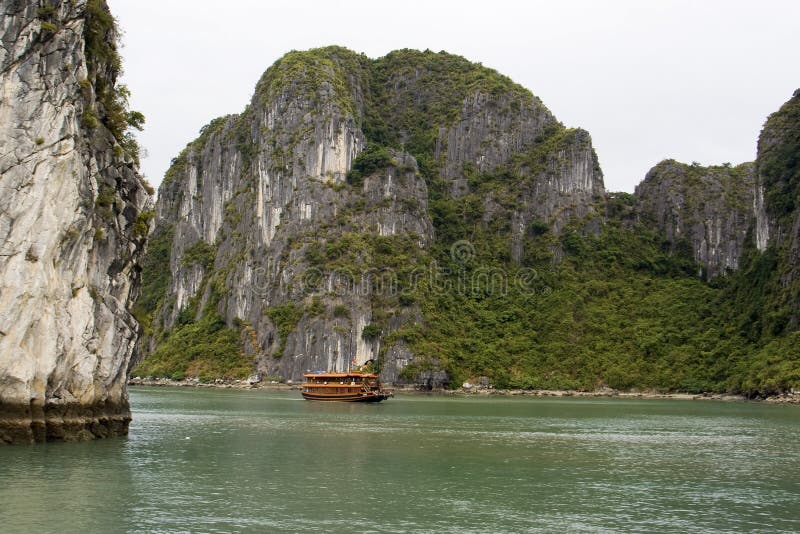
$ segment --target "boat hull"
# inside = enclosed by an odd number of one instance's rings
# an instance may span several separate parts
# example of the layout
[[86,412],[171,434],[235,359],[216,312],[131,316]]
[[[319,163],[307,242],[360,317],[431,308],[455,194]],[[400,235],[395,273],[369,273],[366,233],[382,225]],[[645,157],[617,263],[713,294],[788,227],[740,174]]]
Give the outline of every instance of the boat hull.
[[379,393],[375,394],[364,394],[360,393],[356,394],[330,395],[304,392],[303,392],[302,395],[306,400],[319,401],[357,402],[380,402],[388,398],[388,394]]

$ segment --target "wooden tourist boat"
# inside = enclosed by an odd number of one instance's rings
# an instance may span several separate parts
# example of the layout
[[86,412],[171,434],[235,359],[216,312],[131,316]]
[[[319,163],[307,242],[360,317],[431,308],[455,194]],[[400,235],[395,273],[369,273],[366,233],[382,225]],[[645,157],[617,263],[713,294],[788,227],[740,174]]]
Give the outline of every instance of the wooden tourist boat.
[[344,372],[310,373],[304,374],[306,381],[302,389],[302,396],[308,400],[357,402],[379,402],[393,396],[393,392],[383,389],[377,374],[356,371],[354,372]]

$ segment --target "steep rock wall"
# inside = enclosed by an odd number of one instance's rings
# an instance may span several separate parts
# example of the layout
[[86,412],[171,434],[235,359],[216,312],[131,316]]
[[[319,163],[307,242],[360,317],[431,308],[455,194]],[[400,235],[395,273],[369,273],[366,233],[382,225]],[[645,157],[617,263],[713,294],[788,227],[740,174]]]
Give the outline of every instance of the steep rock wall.
[[0,249],[0,443],[87,439],[126,433],[130,417],[126,388],[127,367],[140,328],[128,310],[139,283],[136,263],[148,230],[149,218],[143,214],[150,201],[136,163],[105,125],[110,113],[97,89],[113,91],[118,65],[108,61],[117,56],[89,57],[87,50],[87,28],[104,33],[92,36],[113,50],[116,35],[105,3],[80,1],[40,3],[5,0],[0,3],[3,18],[0,53]]
[[756,166],[758,188],[762,191],[764,209],[759,216],[759,226],[765,226],[763,244],[774,242],[778,245],[786,244],[796,252],[800,246],[800,234],[798,230],[800,205],[800,192],[798,154],[800,150],[800,89],[794,92],[794,96],[768,118],[759,136]]
[[672,250],[688,252],[705,271],[705,276],[709,278],[738,269],[748,233],[754,223],[758,199],[756,192],[754,165],[749,163],[733,167],[729,166],[707,167],[683,164],[672,160],[665,160],[650,170],[642,183],[635,190],[639,216],[646,225],[660,231]]
[[800,327],[800,88],[786,103],[768,118],[759,136],[756,166],[756,186],[758,193],[756,202],[758,249],[764,251],[771,247],[777,254],[779,261],[777,266],[779,282],[779,303],[790,310],[787,327],[794,330]]
[[[447,54],[399,51],[374,61],[339,47],[289,53],[264,73],[249,107],[240,115],[216,119],[176,159],[159,191],[156,236],[164,236],[169,253],[170,277],[145,291],[161,297],[144,312],[153,319],[141,369],[165,373],[166,348],[188,324],[200,324],[212,309],[241,340],[244,353],[259,372],[297,381],[309,369],[338,369],[380,359],[384,378],[394,382],[414,355],[393,332],[425,321],[421,307],[404,290],[424,275],[432,246],[444,244],[431,216],[430,198],[460,199],[473,185],[469,182],[501,171],[513,174],[516,211],[492,207],[500,201],[487,194],[485,217],[517,220],[520,237],[533,220],[561,226],[572,217],[587,215],[603,189],[602,176],[587,132],[564,129],[535,96],[492,71]],[[521,244],[510,245],[509,255],[521,255]],[[189,363],[190,374],[199,368]]]

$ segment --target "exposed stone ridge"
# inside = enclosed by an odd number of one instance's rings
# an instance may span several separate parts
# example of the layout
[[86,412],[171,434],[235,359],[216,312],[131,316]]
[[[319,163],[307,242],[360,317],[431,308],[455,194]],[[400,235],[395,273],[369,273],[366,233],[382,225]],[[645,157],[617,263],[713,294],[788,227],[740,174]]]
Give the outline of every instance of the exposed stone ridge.
[[797,159],[800,148],[800,89],[798,89],[790,100],[768,118],[759,136],[756,166],[758,180],[757,185],[763,197],[763,210],[759,219],[759,227],[765,227],[764,236],[761,241],[763,249],[770,241],[780,245],[787,244],[794,250],[800,249],[800,164]]
[[[152,354],[144,367],[169,356],[166,348],[180,342],[178,332],[188,324],[198,329],[215,313],[243,339],[239,345],[259,371],[298,381],[307,369],[335,369],[383,357],[383,377],[392,382],[414,355],[390,334],[402,326],[424,320],[418,305],[381,286],[383,274],[397,275],[404,284],[438,239],[427,205],[434,194],[456,199],[467,193],[469,182],[500,171],[516,177],[508,192],[490,193],[483,199],[486,225],[494,218],[509,220],[510,258],[521,258],[523,237],[533,222],[552,224],[556,231],[572,217],[589,214],[604,191],[601,172],[587,132],[563,128],[535,95],[493,71],[452,54],[399,50],[375,61],[337,46],[303,52],[291,52],[266,71],[244,113],[213,120],[174,162],[160,188],[153,250],[161,250],[170,267],[169,276],[159,276],[157,263],[152,261],[141,312],[152,320],[144,352]],[[203,372],[197,365],[189,363],[189,374]],[[349,176],[362,154],[357,174]]]
[[759,136],[756,165],[757,183],[756,211],[759,249],[764,250],[771,246],[778,251],[781,259],[778,269],[783,302],[791,308],[790,329],[800,328],[800,88],[785,104],[768,118]]
[[0,443],[90,439],[126,433],[130,416],[126,386],[127,368],[140,328],[128,309],[140,285],[137,264],[149,226],[148,208],[151,202],[146,185],[137,172],[135,144],[123,135],[127,120],[114,83],[119,70],[114,24],[103,0],[39,1],[1,0],[0,50],[0,259]]
[[729,165],[706,167],[695,164],[690,165],[666,159],[654,167],[648,172],[643,182],[636,187],[635,194],[638,201],[640,217],[647,227],[656,228],[661,232],[673,251],[680,249],[691,254],[694,259],[705,270],[705,277],[710,278],[730,270],[738,269],[748,233],[755,220],[754,205],[756,201],[755,190],[754,165],[748,162],[734,167]]

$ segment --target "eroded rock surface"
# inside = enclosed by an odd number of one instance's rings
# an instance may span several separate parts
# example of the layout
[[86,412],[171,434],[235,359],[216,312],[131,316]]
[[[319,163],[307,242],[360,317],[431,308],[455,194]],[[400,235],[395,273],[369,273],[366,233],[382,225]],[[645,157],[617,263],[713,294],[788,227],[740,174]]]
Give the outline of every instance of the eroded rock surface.
[[[261,372],[299,381],[308,369],[341,369],[380,358],[384,379],[394,382],[414,354],[391,333],[424,320],[419,305],[398,293],[427,274],[430,248],[448,239],[435,231],[430,208],[431,198],[461,199],[476,183],[505,180],[501,173],[513,176],[514,187],[492,190],[481,198],[482,226],[497,226],[512,237],[504,255],[518,262],[524,253],[523,241],[533,224],[551,225],[555,233],[573,217],[590,214],[604,192],[602,175],[587,131],[565,129],[534,95],[495,72],[450,54],[401,50],[375,61],[338,47],[288,53],[265,73],[248,108],[242,114],[214,120],[174,162],[160,189],[155,240],[170,265],[170,274],[148,287],[143,309],[152,319],[152,333],[143,347],[142,356],[159,350],[180,327],[209,331],[209,314],[216,314],[242,338],[239,344]],[[188,374],[203,373],[202,367],[187,361]],[[213,335],[203,353],[213,353]]]
[[128,309],[140,283],[136,265],[150,224],[146,211],[151,200],[139,175],[133,147],[121,134],[126,126],[108,126],[120,110],[115,80],[119,70],[114,24],[103,1],[42,2],[2,0],[0,38],[0,259],[0,443],[90,439],[126,433],[130,417],[126,388],[127,368],[140,328]]
[[635,193],[639,203],[639,214],[645,224],[661,231],[672,250],[684,248],[704,270],[703,276],[709,278],[738,269],[748,233],[756,219],[757,205],[754,165],[750,163],[733,166],[706,167],[680,163],[673,160],[665,160],[650,170],[642,183],[637,186]]

